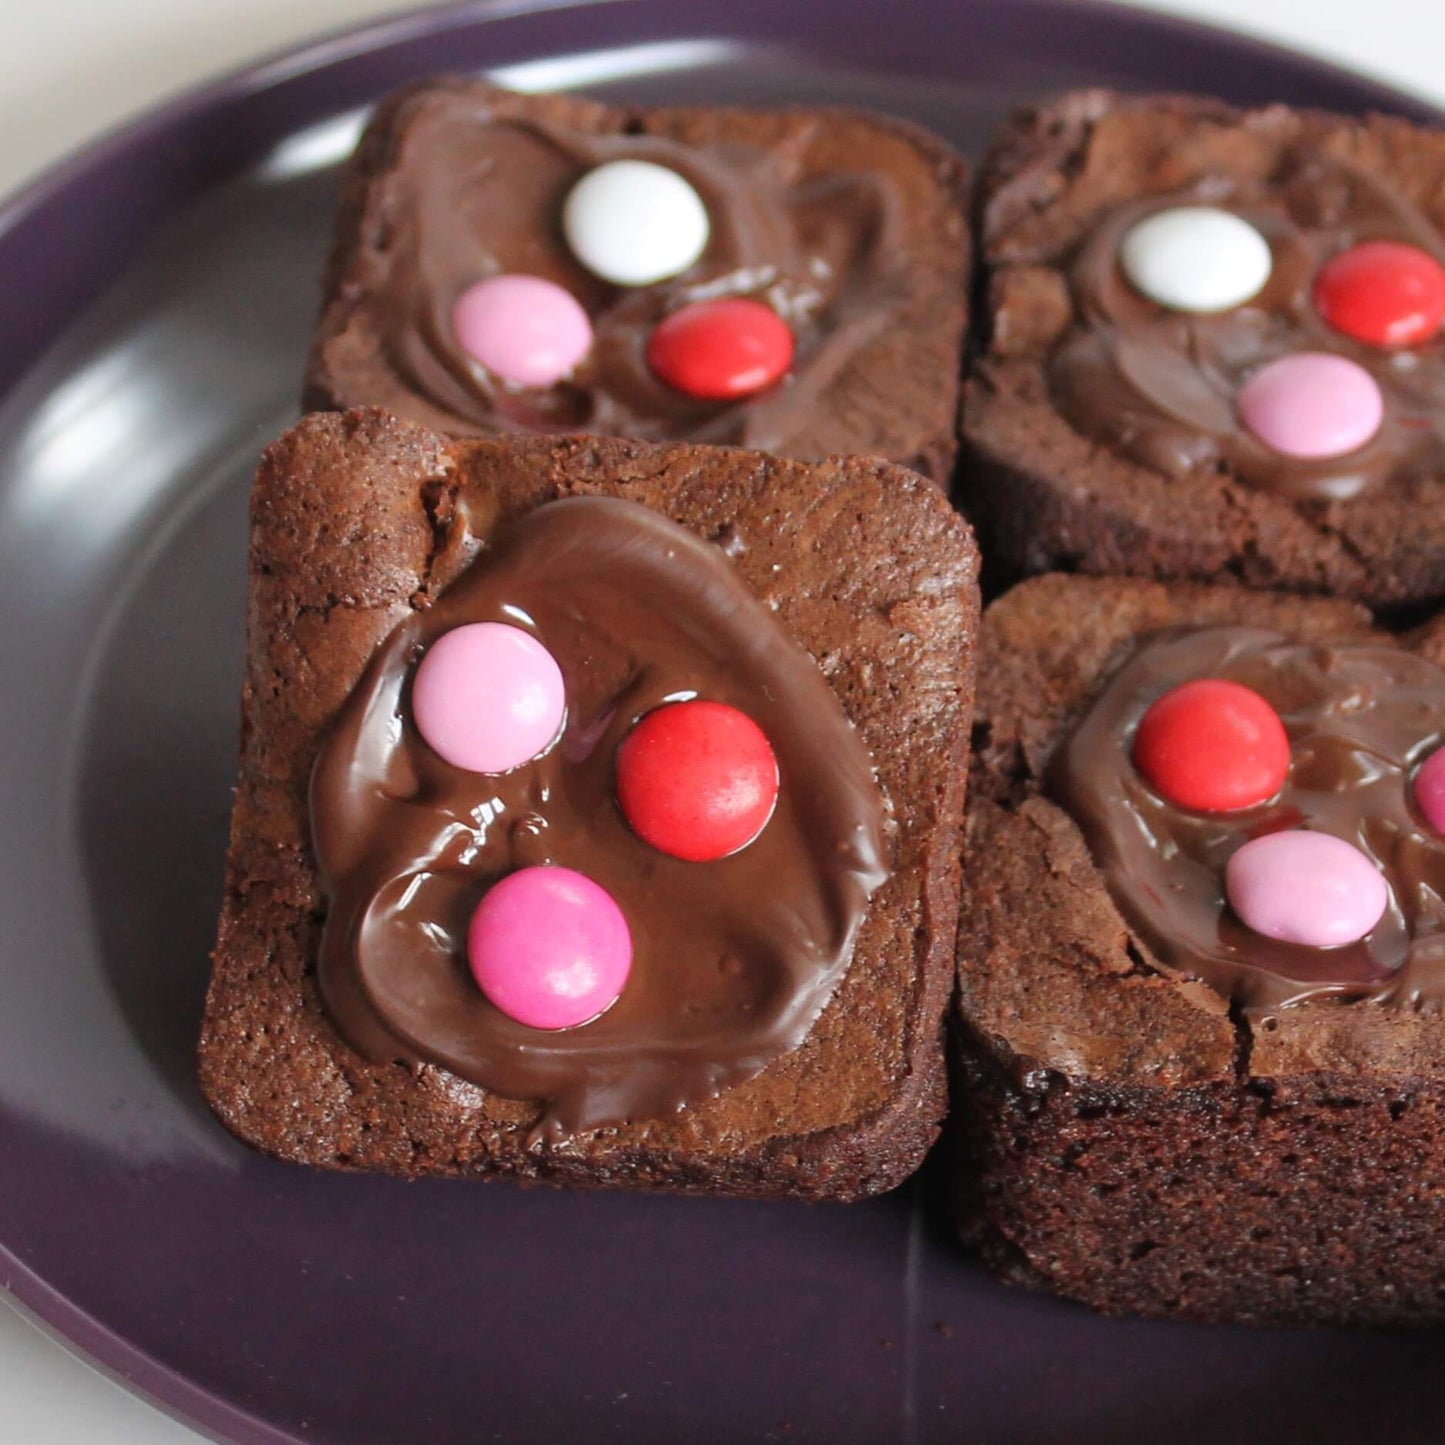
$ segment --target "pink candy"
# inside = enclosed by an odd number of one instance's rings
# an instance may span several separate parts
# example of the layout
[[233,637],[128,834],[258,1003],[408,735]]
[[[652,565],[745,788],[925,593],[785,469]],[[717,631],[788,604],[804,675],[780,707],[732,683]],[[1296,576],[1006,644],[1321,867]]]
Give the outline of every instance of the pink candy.
[[473,914],[468,933],[468,959],[478,986],[496,1007],[515,1021],[536,1029],[554,1030],[575,1027],[595,1019],[614,1003],[624,987],[631,968],[632,942],[626,919],[610,894],[586,876],[562,867],[530,867],[505,876],[489,890]]
[[1339,946],[1361,940],[1379,921],[1388,903],[1388,888],[1379,870],[1358,848],[1332,835],[1292,828],[1248,841],[1228,859],[1225,876],[1227,897],[1235,913],[1254,932],[1280,940],[1317,947]]
[[1383,419],[1383,401],[1378,384],[1366,369],[1345,357],[1326,353],[1299,353],[1283,357],[1260,370],[1238,391],[1238,411],[1245,425],[1266,445],[1285,455],[1306,459],[1332,458],[1357,450],[1373,437]]
[[1431,827],[1440,833],[1445,834],[1445,746],[1433,751],[1420,767],[1416,775],[1413,786],[1414,798],[1417,806]]
[[560,733],[565,715],[565,684],[555,658],[535,637],[517,627],[490,622],[464,625],[444,634],[429,648],[418,667],[413,684],[411,704],[415,723],[426,743],[450,765],[476,772],[504,773],[522,765],[546,750]]
[[504,381],[527,387],[550,387],[567,376],[591,348],[592,326],[582,306],[567,290],[545,279],[524,275],[501,275],[479,282],[463,293],[453,307],[452,324],[459,345],[486,369]]

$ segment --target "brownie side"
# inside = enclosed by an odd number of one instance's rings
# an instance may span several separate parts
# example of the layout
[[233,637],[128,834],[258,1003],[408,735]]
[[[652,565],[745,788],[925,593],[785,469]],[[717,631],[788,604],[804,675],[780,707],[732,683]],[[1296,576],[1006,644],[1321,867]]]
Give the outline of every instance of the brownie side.
[[[1042,788],[1049,757],[1136,637],[1169,625],[1249,624],[1271,627],[1308,642],[1378,638],[1364,610],[1341,601],[1137,580],[1047,576],[1020,585],[989,608],[979,638],[979,686],[959,951],[960,1015],[954,1062],[959,1225],[1003,1277],[1047,1288],[1102,1310],[1222,1320],[1383,1322],[1439,1319],[1445,1309],[1445,1024],[1437,1016],[1309,1001],[1251,1022],[1205,985],[1168,976],[1120,915],[1078,827]],[[1433,625],[1408,642],[1438,661],[1442,632]]]
[[1305,144],[1364,172],[1384,176],[1432,225],[1445,232],[1445,136],[1382,115],[1358,119],[1277,106],[1244,112],[1210,99],[1172,96],[1136,98],[1090,89],[1017,114],[1004,128],[982,168],[975,210],[984,297],[963,410],[966,455],[962,498],[1001,581],[1055,569],[1214,581],[1233,578],[1252,587],[1348,596],[1378,607],[1437,599],[1445,589],[1445,476],[1430,475],[1346,501],[1297,501],[1237,480],[1227,466],[1168,477],[1079,432],[1056,410],[1047,373],[1048,359],[1075,318],[1067,268],[1078,245],[1102,217],[1120,204],[1180,190],[1209,175],[1270,178],[1287,148]]
[[877,172],[888,176],[898,195],[898,213],[888,223],[902,249],[904,266],[889,325],[862,344],[828,377],[809,418],[776,449],[778,454],[810,460],[851,453],[882,456],[948,485],[957,452],[957,420],[971,261],[967,210],[970,174],[966,160],[925,128],[902,120],[842,108],[616,108],[568,95],[519,95],[469,79],[440,78],[411,85],[382,102],[343,178],[330,258],[323,281],[321,313],[307,368],[303,399],[308,410],[384,404],[437,431],[459,431],[454,418],[415,393],[401,399],[370,394],[365,371],[380,342],[367,302],[369,283],[385,267],[393,220],[380,193],[388,173],[405,162],[409,137],[430,109],[456,104],[481,107],[499,119],[516,118],[587,134],[656,136],[688,146],[751,147],[774,153],[780,172],[794,185]]
[[[253,491],[248,662],[243,704],[243,744],[224,903],[199,1054],[204,1092],[223,1122],[249,1144],[296,1162],[408,1174],[503,1174],[583,1185],[622,1185],[743,1194],[854,1198],[888,1189],[912,1172],[937,1134],[946,1105],[941,1031],[951,986],[976,606],[976,555],[966,527],[931,483],[878,460],[836,459],[812,466],[722,449],[582,438],[448,440],[377,411],[310,416],[268,450]],[[430,1065],[369,1064],[344,1045],[321,1008],[315,981],[315,954],[325,910],[309,842],[305,792],[318,744],[374,649],[411,607],[427,605],[467,564],[454,502],[463,495],[468,513],[505,520],[554,497],[587,493],[635,499],[706,538],[727,538],[742,577],[814,657],[870,751],[892,819],[892,874],[874,896],[844,979],[803,1043],[746,1083],[677,1115],[540,1143],[529,1139],[542,1103],[500,1098]]]

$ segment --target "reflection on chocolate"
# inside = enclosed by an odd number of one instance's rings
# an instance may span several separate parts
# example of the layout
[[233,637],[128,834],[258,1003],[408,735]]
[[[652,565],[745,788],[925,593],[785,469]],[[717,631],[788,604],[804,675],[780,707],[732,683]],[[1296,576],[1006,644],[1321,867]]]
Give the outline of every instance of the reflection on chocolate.
[[[1296,147],[1266,182],[1214,175],[1185,190],[1117,207],[1088,237],[1068,269],[1077,317],[1049,361],[1049,383],[1057,405],[1075,429],[1168,476],[1223,470],[1244,483],[1298,499],[1344,500],[1381,486],[1402,486],[1445,469],[1445,347],[1437,340],[1410,352],[1387,352],[1353,341],[1327,326],[1310,299],[1315,276],[1323,261],[1361,240],[1388,239],[1411,243],[1445,263],[1445,240],[1421,213],[1387,182],[1312,148]],[[1120,241],[1134,223],[1155,211],[1188,204],[1218,205],[1249,220],[1271,243],[1274,270],[1263,290],[1248,304],[1217,315],[1168,312],[1135,292],[1122,275],[1117,258]],[[1385,399],[1385,421],[1372,440],[1350,455],[1318,461],[1294,460],[1270,450],[1238,422],[1233,401],[1240,385],[1262,366],[1294,351],[1339,352],[1366,367],[1378,381]]]
[[[369,402],[405,411],[408,396],[420,396],[447,416],[456,432],[578,430],[648,439],[688,439],[776,450],[854,353],[886,329],[899,296],[904,239],[897,185],[885,174],[835,175],[790,182],[787,153],[719,142],[693,147],[650,135],[596,135],[492,113],[483,98],[465,102],[458,91],[451,105],[426,112],[407,132],[406,151],[382,182],[388,226],[361,279],[378,349],[364,390]],[[712,234],[701,260],[678,277],[639,289],[617,288],[593,275],[572,255],[559,230],[562,202],[578,179],[598,164],[626,158],[656,162],[685,176],[708,207]],[[457,345],[450,318],[456,298],[475,282],[497,273],[521,273],[553,280],[579,299],[592,319],[595,346],[570,379],[546,390],[499,385]],[[768,303],[788,324],[797,340],[793,372],[763,395],[740,402],[699,401],[660,382],[646,363],[646,342],[655,323],[686,303],[736,294]]]
[[[1372,999],[1403,1008],[1445,1007],[1445,842],[1418,817],[1411,799],[1411,770],[1438,744],[1445,729],[1445,673],[1413,653],[1389,645],[1301,646],[1263,628],[1172,629],[1145,641],[1115,674],[1053,761],[1050,790],[1079,824],[1123,914],[1163,967],[1204,980],[1251,1011],[1277,1008],[1319,995]],[[1278,709],[1291,742],[1293,764],[1277,798],[1235,814],[1186,813],[1163,802],[1143,781],[1129,759],[1134,732],[1149,703],[1169,689],[1196,677],[1222,677],[1252,688]],[[1250,932],[1226,907],[1223,870],[1230,855],[1247,839],[1295,825],[1330,833],[1356,845],[1383,870],[1392,898],[1380,923],[1360,943],[1325,949],[1278,942]]]
[[[493,541],[434,605],[403,622],[384,643],[348,701],[317,762],[310,791],[313,840],[329,904],[319,963],[323,1001],[342,1035],[367,1058],[427,1060],[506,1097],[552,1101],[548,1127],[561,1133],[667,1115],[751,1076],[801,1042],[844,973],[869,897],[886,876],[882,804],[866,752],[817,667],[735,575],[723,552],[637,504],[605,498],[573,498],[538,507]],[[523,866],[553,864],[577,869],[608,890],[626,915],[636,948],[632,974],[616,1005],[592,1023],[553,1034],[527,1029],[492,1007],[472,982],[463,953],[468,918],[491,881]],[[651,849],[626,826],[613,795],[615,749],[637,719],[666,700],[695,696],[726,702],[754,718],[774,745],[782,782],[775,814],[752,845],[715,863],[687,863]],[[461,622],[508,621],[535,632],[557,659],[567,686],[567,721],[560,740],[536,762],[496,777],[446,766],[421,740],[408,714],[409,675],[428,644]]]

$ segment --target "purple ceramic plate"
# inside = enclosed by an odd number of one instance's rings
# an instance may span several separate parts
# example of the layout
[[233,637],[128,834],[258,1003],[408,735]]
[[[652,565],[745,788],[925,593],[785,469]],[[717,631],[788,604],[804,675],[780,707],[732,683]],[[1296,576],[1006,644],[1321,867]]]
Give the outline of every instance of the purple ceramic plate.
[[353,129],[334,119],[420,72],[485,67],[524,87],[576,86],[649,101],[851,101],[914,116],[972,150],[1011,103],[1078,82],[1212,90],[1238,100],[1424,111],[1358,80],[1228,36],[1121,11],[1040,0],[911,0],[911,4],[631,0],[567,6],[522,2],[421,15],[316,45],[197,93],[81,155],[0,214],[0,571],[6,776],[0,916],[6,948],[0,1009],[0,1282],[54,1330],[162,1405],[225,1440],[343,1445],[738,1441],[1059,1442],[1433,1442],[1445,1437],[1435,1338],[1427,1334],[1245,1331],[1098,1320],[1071,1306],[997,1287],[952,1244],[935,1172],[869,1206],[807,1208],[314,1175],[250,1155],[212,1123],[192,1082],[191,1061],[221,876],[240,670],[246,486],[259,446],[290,419],[327,231],[336,159]]

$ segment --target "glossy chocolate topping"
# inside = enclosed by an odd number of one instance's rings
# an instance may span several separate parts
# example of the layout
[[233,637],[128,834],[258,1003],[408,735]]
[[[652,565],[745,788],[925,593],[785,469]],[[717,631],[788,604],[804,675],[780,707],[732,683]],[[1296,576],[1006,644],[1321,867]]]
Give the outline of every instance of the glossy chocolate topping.
[[[1394,353],[1357,342],[1331,329],[1312,306],[1315,273],[1328,258],[1360,241],[1385,239],[1414,244],[1445,264],[1445,241],[1424,215],[1386,181],[1312,147],[1289,150],[1267,182],[1221,175],[1210,176],[1185,190],[1124,205],[1110,211],[1077,252],[1068,270],[1076,317],[1049,361],[1049,382],[1056,405],[1076,430],[1105,442],[1143,465],[1172,477],[1220,469],[1244,483],[1298,499],[1345,500],[1377,487],[1408,487],[1414,479],[1445,470],[1445,349],[1440,342]],[[1222,314],[1196,315],[1168,310],[1133,291],[1118,265],[1118,245],[1132,225],[1148,215],[1177,205],[1216,205],[1246,218],[1269,241],[1273,256],[1272,276],[1254,300]],[[1354,359],[1374,375],[1385,401],[1385,421],[1371,442],[1347,456],[1315,461],[1288,458],[1259,442],[1238,420],[1234,399],[1241,385],[1265,364],[1297,351],[1329,351]]]
[[[1445,733],[1445,672],[1411,652],[1387,645],[1301,646],[1269,630],[1245,627],[1170,630],[1144,642],[1112,678],[1053,761],[1050,790],[1080,825],[1120,910],[1163,966],[1206,982],[1250,1011],[1268,1010],[1322,995],[1377,1001],[1408,1009],[1445,1007],[1445,841],[1418,816],[1411,797],[1412,772]],[[1222,677],[1251,687],[1278,709],[1291,743],[1291,769],[1280,795],[1263,805],[1231,814],[1192,814],[1166,803],[1149,788],[1130,761],[1134,732],[1150,702],[1173,687],[1199,677]],[[1225,861],[1247,839],[1294,825],[1333,834],[1359,847],[1383,872],[1392,896],[1382,920],[1361,942],[1334,948],[1315,948],[1271,940],[1247,929],[1225,904]]]
[[[724,552],[633,502],[576,497],[539,507],[502,531],[431,607],[407,619],[387,638],[354,691],[317,760],[310,791],[313,840],[329,904],[319,964],[323,1002],[343,1035],[366,1058],[430,1061],[503,1096],[551,1102],[545,1129],[556,1134],[666,1115],[753,1076],[775,1057],[799,1045],[843,974],[870,895],[887,875],[882,803],[866,751],[814,663],[736,576]],[[467,921],[491,881],[520,867],[551,864],[574,868],[604,886],[624,911],[635,945],[632,975],[617,1002],[593,1023],[553,1033],[530,1029],[504,1016],[478,991],[464,959]],[[782,787],[773,817],[753,844],[718,862],[689,863],[658,853],[629,830],[614,800],[614,754],[633,722],[661,703],[696,696],[732,704],[761,725],[777,756]],[[537,760],[503,776],[470,773],[448,766],[422,742],[408,713],[409,677],[427,646],[449,628],[475,621],[504,621],[533,631],[557,659],[567,686],[567,717],[560,739]]]
[[[649,439],[686,439],[776,449],[790,436],[849,358],[887,327],[900,291],[902,211],[895,183],[882,173],[793,179],[789,150],[716,142],[693,147],[653,135],[595,135],[493,113],[483,99],[458,91],[409,126],[396,162],[379,182],[386,232],[367,248],[358,285],[377,341],[365,392],[370,401],[405,411],[408,396],[422,396],[458,432],[579,430]],[[591,167],[622,158],[654,161],[685,176],[710,212],[711,236],[701,260],[677,278],[637,289],[618,288],[592,275],[572,256],[560,231],[565,195]],[[576,296],[593,320],[594,347],[570,380],[546,389],[523,389],[498,382],[459,348],[449,319],[457,297],[475,282],[498,273],[523,273],[553,280]],[[696,400],[658,381],[645,363],[646,340],[656,321],[687,302],[733,295],[754,297],[773,307],[795,332],[793,372],[777,386],[747,401],[723,403]]]

